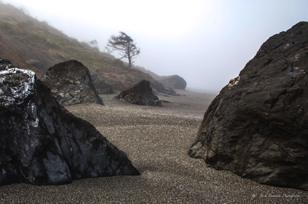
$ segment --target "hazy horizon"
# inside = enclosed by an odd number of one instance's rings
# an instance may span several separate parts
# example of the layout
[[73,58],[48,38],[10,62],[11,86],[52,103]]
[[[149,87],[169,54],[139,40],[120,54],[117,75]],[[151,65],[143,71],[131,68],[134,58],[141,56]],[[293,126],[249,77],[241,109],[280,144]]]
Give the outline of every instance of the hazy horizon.
[[289,1],[285,0],[262,0],[255,2],[240,0],[229,1],[225,0],[216,1],[212,0],[151,0],[147,1],[137,0],[115,0],[111,1],[105,0],[72,1],[48,0],[44,1],[32,0],[3,0],[3,2],[12,4],[23,9],[32,16],[43,21],[60,30],[69,36],[87,42],[94,40],[98,41],[99,48],[103,51],[110,36],[121,31],[128,33],[134,39],[141,50],[141,54],[136,60],[136,64],[161,75],[179,74],[188,82],[188,88],[215,92],[220,90],[230,79],[236,77],[245,64],[255,55],[262,43],[275,34],[288,29],[299,21],[308,21],[308,1],[302,0]]

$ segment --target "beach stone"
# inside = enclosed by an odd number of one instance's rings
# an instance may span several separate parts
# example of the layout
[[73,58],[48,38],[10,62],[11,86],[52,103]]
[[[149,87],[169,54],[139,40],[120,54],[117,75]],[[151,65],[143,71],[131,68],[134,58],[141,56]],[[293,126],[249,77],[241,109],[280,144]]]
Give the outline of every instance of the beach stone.
[[261,47],[254,58],[250,61],[235,79],[231,80],[229,84],[223,88],[211,104],[205,114],[196,139],[189,151],[190,156],[204,159],[208,165],[217,169],[229,170],[242,177],[251,179],[260,183],[277,186],[299,188],[308,190],[308,77],[308,22],[300,22],[287,31],[273,36],[266,41]]
[[123,101],[125,101],[129,103],[138,105],[157,106],[161,106],[161,102],[157,96],[155,95],[154,94],[149,81],[145,80],[142,80],[131,88],[121,92],[117,97],[119,99]]
[[44,81],[51,91],[53,95],[61,105],[72,105],[86,103],[92,103],[103,104],[102,100],[99,96],[93,84],[88,68],[84,66],[81,62],[74,60],[69,60],[55,65],[49,68],[44,78]]
[[34,72],[27,70],[14,68],[10,68],[5,70],[0,71],[0,185],[21,182],[40,185],[47,184],[59,184],[70,183],[74,179],[78,179],[88,177],[113,176],[122,175],[139,175],[138,171],[127,158],[126,154],[113,145],[103,136],[88,122],[78,118],[70,113],[53,98],[49,90],[41,81],[37,79]]

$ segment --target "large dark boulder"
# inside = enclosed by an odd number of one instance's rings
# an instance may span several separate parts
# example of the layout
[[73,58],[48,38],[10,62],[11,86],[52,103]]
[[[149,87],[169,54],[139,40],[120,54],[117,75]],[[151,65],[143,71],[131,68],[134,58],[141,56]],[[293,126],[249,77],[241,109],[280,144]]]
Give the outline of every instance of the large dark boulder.
[[138,172],[128,159],[125,153],[119,150],[109,142],[89,123],[74,116],[61,106],[57,102],[52,96],[49,89],[36,78],[34,72],[16,68],[0,71],[0,185],[18,182],[24,182],[34,184],[59,184],[68,183],[75,179],[87,177],[112,176],[121,175],[138,175]]
[[154,95],[150,82],[145,80],[142,80],[131,88],[127,90],[121,92],[117,97],[119,99],[127,102],[133,104],[139,105],[156,106],[161,106],[161,103],[159,99],[156,95]]
[[228,85],[224,87],[208,108],[198,133],[197,139],[192,146],[189,152],[190,156],[204,159],[209,166],[219,169],[229,170],[243,177],[252,179],[260,183],[278,186],[300,188],[308,190],[308,60],[308,22],[301,22],[285,32],[275,35],[265,42],[255,56],[240,73],[238,77],[230,81]]
[[98,95],[91,78],[88,68],[81,63],[75,60],[70,60],[57,64],[47,70],[44,81],[49,88],[50,88],[52,93],[59,103],[63,105],[71,105],[85,103],[94,103],[103,104],[102,99]]
[[173,75],[169,76],[165,76],[160,78],[162,79],[159,79],[159,82],[163,84],[166,87],[173,89],[178,89],[185,90],[186,88],[187,83],[186,82],[183,78],[177,75]]

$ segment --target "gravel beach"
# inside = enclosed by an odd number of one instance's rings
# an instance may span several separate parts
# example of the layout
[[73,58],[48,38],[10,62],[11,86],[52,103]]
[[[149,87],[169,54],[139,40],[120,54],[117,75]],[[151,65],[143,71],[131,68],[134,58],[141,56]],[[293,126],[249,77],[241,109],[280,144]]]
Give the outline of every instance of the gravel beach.
[[91,104],[85,105],[79,105],[67,107],[72,113],[90,122],[111,142],[127,153],[132,162],[141,172],[140,176],[110,177],[76,180],[72,184],[57,186],[36,186],[25,184],[14,184],[0,187],[0,203],[227,203],[303,203],[308,203],[308,192],[293,189],[273,187],[259,184],[249,180],[241,178],[227,171],[219,171],[206,167],[204,161],[190,158],[186,153],[195,138],[205,110],[214,96],[203,94],[182,91],[180,96],[158,96],[165,101],[162,107],[145,107],[126,104],[115,100],[112,95],[103,95],[105,106]]

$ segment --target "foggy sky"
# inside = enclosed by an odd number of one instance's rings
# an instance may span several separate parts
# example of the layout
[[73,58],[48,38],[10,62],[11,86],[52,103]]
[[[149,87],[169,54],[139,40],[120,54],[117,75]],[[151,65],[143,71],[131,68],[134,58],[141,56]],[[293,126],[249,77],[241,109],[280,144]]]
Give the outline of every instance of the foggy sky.
[[3,0],[25,10],[31,15],[50,24],[70,36],[83,41],[97,40],[102,51],[105,46],[110,35],[123,31],[130,35],[141,49],[141,55],[136,59],[136,64],[162,75],[179,74],[187,80],[189,88],[201,89],[211,91],[218,91],[232,78],[236,77],[240,71],[255,54],[263,42],[271,36],[287,29],[299,21],[308,21],[308,0],[302,0],[190,0],[75,0]]

